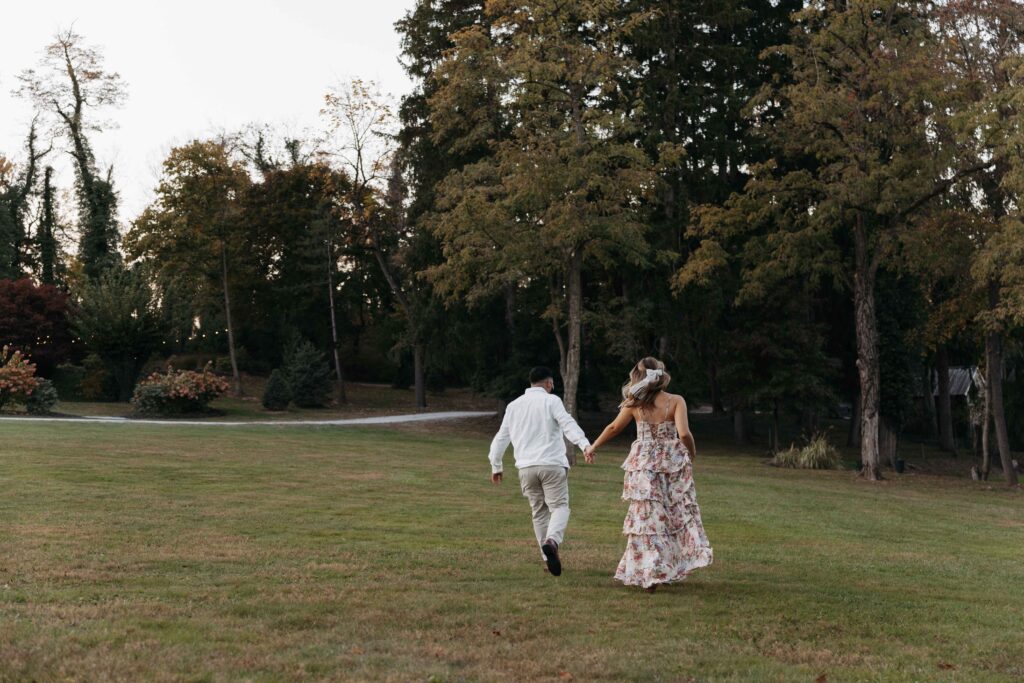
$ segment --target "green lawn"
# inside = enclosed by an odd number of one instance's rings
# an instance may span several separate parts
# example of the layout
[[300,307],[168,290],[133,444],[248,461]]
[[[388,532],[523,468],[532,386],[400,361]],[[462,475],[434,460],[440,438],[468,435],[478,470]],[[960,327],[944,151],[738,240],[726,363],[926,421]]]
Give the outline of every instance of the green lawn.
[[960,479],[912,476],[872,485],[846,472],[788,472],[765,466],[757,456],[705,445],[696,469],[699,497],[717,562],[685,583],[651,595],[619,586],[611,577],[622,549],[621,447],[602,451],[598,465],[575,469],[571,477],[573,515],[563,553],[567,572],[558,580],[541,572],[527,509],[512,475],[500,489],[489,484],[482,428],[456,434],[457,425],[401,430],[275,427],[237,428],[126,425],[0,423],[0,681],[102,680],[601,681],[1020,681],[1024,674],[1019,628],[1024,622],[1024,513],[1021,494]]
[[[348,403],[320,409],[304,409],[293,406],[284,411],[269,411],[263,408],[260,400],[265,382],[264,378],[245,376],[244,396],[240,398],[225,396],[214,401],[211,406],[217,413],[207,416],[199,415],[191,419],[237,420],[241,421],[256,420],[319,420],[360,417],[374,415],[418,413],[412,389],[396,389],[380,384],[346,383]],[[428,411],[460,411],[464,410],[495,411],[500,407],[496,400],[481,396],[465,388],[450,388],[440,393],[427,393]],[[132,415],[132,407],[129,403],[62,401],[54,409],[56,413],[75,416],[90,416],[123,417]]]

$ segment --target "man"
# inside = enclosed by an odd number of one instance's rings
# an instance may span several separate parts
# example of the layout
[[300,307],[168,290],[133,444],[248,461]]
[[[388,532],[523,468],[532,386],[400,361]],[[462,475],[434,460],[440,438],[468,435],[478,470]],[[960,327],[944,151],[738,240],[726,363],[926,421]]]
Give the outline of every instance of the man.
[[551,371],[543,366],[532,369],[529,378],[531,386],[523,395],[508,405],[500,429],[492,441],[489,456],[492,467],[492,481],[496,486],[502,482],[503,458],[508,445],[512,443],[523,494],[529,501],[532,510],[534,529],[548,571],[555,576],[562,574],[559,549],[569,517],[567,476],[569,467],[563,436],[582,450],[589,448],[590,444],[583,431],[565,409],[561,399],[552,394],[554,383]]

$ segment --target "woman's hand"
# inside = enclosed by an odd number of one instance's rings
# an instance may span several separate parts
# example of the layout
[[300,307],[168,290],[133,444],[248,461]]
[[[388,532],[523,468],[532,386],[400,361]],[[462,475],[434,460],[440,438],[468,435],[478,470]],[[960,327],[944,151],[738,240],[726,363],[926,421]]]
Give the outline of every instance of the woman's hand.
[[589,464],[593,464],[595,461],[595,454],[596,450],[593,445],[589,445],[584,451],[585,461]]

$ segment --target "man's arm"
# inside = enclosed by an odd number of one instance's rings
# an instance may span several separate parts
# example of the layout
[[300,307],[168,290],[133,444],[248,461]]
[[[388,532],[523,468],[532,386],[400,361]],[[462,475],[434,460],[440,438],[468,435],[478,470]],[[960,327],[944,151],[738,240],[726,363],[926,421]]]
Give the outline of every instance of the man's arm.
[[490,446],[489,457],[492,469],[492,474],[498,474],[503,472],[503,458],[506,450],[511,441],[509,422],[509,413],[506,409],[501,425]]
[[565,438],[576,445],[582,450],[589,448],[590,443],[585,434],[574,419],[566,410],[561,400],[557,396],[553,396],[549,403],[552,411],[552,415],[560,426]]

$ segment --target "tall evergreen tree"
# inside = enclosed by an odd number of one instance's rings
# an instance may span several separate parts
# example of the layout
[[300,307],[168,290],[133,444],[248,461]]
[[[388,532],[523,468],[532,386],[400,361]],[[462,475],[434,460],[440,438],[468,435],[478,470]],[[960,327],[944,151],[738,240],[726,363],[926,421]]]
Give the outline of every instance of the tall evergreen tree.
[[[701,366],[713,410],[723,409],[722,373],[733,372],[727,366],[735,356],[725,350],[734,332],[729,293],[714,279],[686,288],[685,295],[673,299],[669,286],[672,273],[683,262],[694,245],[684,234],[695,206],[719,205],[745,185],[749,165],[765,160],[770,151],[764,140],[755,135],[745,109],[752,96],[765,84],[785,77],[787,61],[776,56],[762,59],[762,50],[786,41],[791,27],[790,14],[802,6],[801,0],[782,0],[778,2],[676,0],[672,2],[646,2],[653,16],[633,33],[630,47],[642,68],[622,76],[642,104],[636,113],[642,123],[641,143],[656,160],[664,142],[683,146],[686,155],[678,162],[663,163],[663,181],[652,219],[652,243],[666,255],[652,270],[623,272],[625,297],[609,313],[629,321],[628,328],[647,337],[637,342],[647,353],[686,355],[689,365]],[[638,291],[650,305],[639,308]],[[646,320],[636,315],[639,310],[647,311]]]

